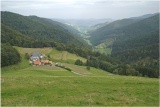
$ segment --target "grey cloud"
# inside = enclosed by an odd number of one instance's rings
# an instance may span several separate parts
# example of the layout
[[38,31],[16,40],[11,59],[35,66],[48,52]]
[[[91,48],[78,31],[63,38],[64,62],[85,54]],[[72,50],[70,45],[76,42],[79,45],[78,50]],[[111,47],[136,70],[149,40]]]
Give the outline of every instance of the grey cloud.
[[2,0],[1,3],[1,10],[4,11],[9,11],[14,12],[25,15],[37,15],[42,17],[57,18],[74,18],[78,19],[83,18],[83,19],[92,18],[111,18],[115,19],[128,17],[139,16],[145,14],[158,12],[159,10],[159,4],[158,6],[159,1],[139,0],[134,1],[132,0],[93,0],[68,0],[64,2],[64,0],[17,0],[16,1],[10,0]]

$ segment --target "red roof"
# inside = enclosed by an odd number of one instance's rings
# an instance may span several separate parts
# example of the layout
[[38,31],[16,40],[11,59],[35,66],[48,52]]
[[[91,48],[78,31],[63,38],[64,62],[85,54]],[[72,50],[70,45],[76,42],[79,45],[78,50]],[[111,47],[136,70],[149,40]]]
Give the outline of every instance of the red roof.
[[42,63],[38,60],[36,60],[35,62],[34,60],[34,65],[40,65]]

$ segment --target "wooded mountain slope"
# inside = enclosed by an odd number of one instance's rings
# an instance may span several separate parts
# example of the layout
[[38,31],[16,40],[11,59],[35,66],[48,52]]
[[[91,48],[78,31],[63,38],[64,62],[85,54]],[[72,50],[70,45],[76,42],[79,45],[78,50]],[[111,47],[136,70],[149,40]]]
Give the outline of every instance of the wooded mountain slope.
[[63,23],[52,20],[51,19],[43,18],[35,16],[30,16],[27,18],[29,18],[40,23],[44,23],[43,24],[52,26],[55,25],[59,26],[65,29],[66,30],[67,30],[72,33],[76,35],[74,35],[72,36],[78,37],[78,35],[80,32],[76,29],[73,27]]
[[[113,39],[113,41],[111,45],[108,47],[112,48],[111,56],[121,60],[122,62],[127,64],[128,63],[135,67],[137,71],[142,72],[158,72],[159,52],[159,14],[157,14],[155,15],[138,21],[131,24],[131,22],[127,25],[126,26],[127,22],[124,24],[121,23],[121,25],[115,29],[112,28],[116,28],[112,26],[110,30],[108,26],[106,26],[101,28],[96,31],[97,35],[94,36],[89,39],[95,44],[103,43],[104,42],[108,39]],[[122,28],[122,25],[126,25],[124,26]],[[106,29],[103,28],[107,27],[106,28]],[[100,32],[102,33],[97,33]]]
[[67,45],[71,45],[73,44],[77,46],[83,46],[87,45],[81,42],[70,32],[57,24],[54,24],[57,22],[48,19],[36,17],[26,16],[24,16],[17,14],[9,12],[1,12],[1,21],[3,25],[7,26],[16,31],[21,33],[22,34],[32,38],[36,41],[52,41],[62,43]]
[[[134,28],[135,25],[139,26],[139,22],[140,22],[146,19],[151,18],[152,21],[152,17],[155,16],[157,15],[145,15],[144,16],[133,18],[131,18],[119,20],[112,22],[109,23],[104,26],[99,28],[99,29],[94,30],[90,32],[91,37],[90,40],[92,44],[97,45],[101,43],[106,39],[115,36],[113,37],[123,35],[126,33],[124,32],[129,32],[130,34],[134,33],[129,31],[134,30],[138,29],[135,26]],[[144,23],[146,22],[142,23],[145,25],[140,25],[146,28],[142,28],[143,31],[142,32],[148,28],[148,31],[150,31],[150,27],[148,27],[151,23],[152,24],[151,20],[149,23],[148,22]],[[145,26],[146,23],[147,24],[149,25],[147,26]],[[126,30],[130,29],[132,30],[128,31]],[[158,14],[157,17],[158,19]],[[156,27],[158,26],[153,26]],[[148,16],[152,16],[150,17]]]
[[22,33],[19,32],[10,28],[11,27],[6,26],[3,24],[1,24],[1,42],[4,43],[10,44],[10,45],[14,46],[18,46],[27,47],[29,46],[34,42],[36,41],[32,38],[22,34]]
[[[98,44],[110,38],[114,38],[114,41],[112,45],[111,44],[112,51],[112,55],[116,54],[118,52],[134,48],[138,48],[144,46],[148,46],[155,45],[155,43],[158,47],[159,39],[158,40],[159,36],[159,14],[157,14],[155,15],[150,17],[142,20],[136,21],[131,19],[118,21],[118,24],[117,21],[116,21],[101,28],[96,30],[96,32],[94,32],[95,36],[93,36],[89,39],[95,44]],[[97,36],[96,34],[97,32]],[[102,33],[99,33],[100,32]],[[95,41],[97,42],[94,42]]]
[[91,37],[90,40],[92,44],[97,45],[101,43],[102,41],[103,43],[103,40],[107,38],[107,37],[111,35],[117,30],[121,28],[136,22],[139,20],[131,19],[121,19],[123,20],[119,20],[112,22],[111,22],[100,28],[92,32],[90,32]]
[[[116,36],[117,34],[116,41],[115,39],[112,49],[113,47],[113,49],[112,53],[116,53],[116,52],[128,49],[144,46],[148,46],[150,45],[157,44],[158,46],[159,39],[158,41],[159,35],[159,15],[156,15],[151,17],[138,22],[123,28],[118,32],[117,32]],[[118,33],[122,34],[120,35],[122,36],[118,36]],[[120,45],[123,44],[123,46]]]

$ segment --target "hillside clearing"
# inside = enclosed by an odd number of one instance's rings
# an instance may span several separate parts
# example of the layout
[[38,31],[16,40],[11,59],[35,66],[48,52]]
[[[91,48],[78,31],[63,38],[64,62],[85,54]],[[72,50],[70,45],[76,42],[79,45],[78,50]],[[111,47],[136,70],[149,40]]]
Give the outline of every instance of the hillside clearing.
[[60,60],[74,60],[74,61],[78,59],[79,59],[84,62],[86,62],[86,59],[76,55],[77,54],[73,54],[66,51],[62,51],[62,52],[54,54],[50,54],[53,59]]
[[34,52],[38,52],[44,54],[46,54],[52,51],[52,48],[26,48],[18,47],[14,47],[22,54],[29,53],[30,54]]

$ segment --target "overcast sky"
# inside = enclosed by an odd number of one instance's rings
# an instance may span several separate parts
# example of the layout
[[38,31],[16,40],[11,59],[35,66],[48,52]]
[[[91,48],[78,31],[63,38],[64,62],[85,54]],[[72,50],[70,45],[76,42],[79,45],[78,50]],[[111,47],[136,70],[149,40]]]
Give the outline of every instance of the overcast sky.
[[107,18],[118,19],[137,16],[153,13],[159,12],[159,0],[1,0],[1,10],[4,11],[8,11],[18,13],[24,15],[36,15],[41,17],[52,18],[71,19],[91,19],[89,18],[100,19]]

